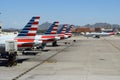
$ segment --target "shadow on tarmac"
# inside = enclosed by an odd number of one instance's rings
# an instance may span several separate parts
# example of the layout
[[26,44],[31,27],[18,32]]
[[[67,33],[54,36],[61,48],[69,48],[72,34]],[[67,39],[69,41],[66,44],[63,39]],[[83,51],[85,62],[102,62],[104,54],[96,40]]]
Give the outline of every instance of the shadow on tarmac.
[[[0,60],[0,67],[7,66],[5,67],[9,66],[6,64],[8,64],[8,60],[6,59],[2,60]],[[23,59],[19,59],[18,58],[17,63],[22,63],[24,61],[28,60],[30,58],[27,58]]]

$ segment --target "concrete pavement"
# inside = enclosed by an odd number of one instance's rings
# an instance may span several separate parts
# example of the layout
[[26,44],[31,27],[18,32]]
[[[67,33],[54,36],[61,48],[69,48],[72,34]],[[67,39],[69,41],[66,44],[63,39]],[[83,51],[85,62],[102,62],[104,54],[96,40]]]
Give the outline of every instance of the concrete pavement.
[[[106,37],[98,39],[94,38],[88,38],[88,39],[85,37],[79,36],[77,37],[73,37],[67,41],[69,41],[72,43],[66,45],[62,43],[59,43],[62,45],[58,47],[49,47],[45,48],[50,50],[46,52],[44,52],[40,53],[42,54],[37,54],[36,56],[32,57],[26,61],[21,64],[18,64],[18,65],[11,68],[5,67],[0,66],[0,80],[11,80],[18,76],[22,73],[33,67],[37,64],[42,63],[42,64],[29,71],[25,74],[18,78],[15,79],[20,80],[120,80],[120,39],[118,36],[114,36]],[[75,39],[78,41],[74,43],[71,41],[73,40]],[[53,56],[51,56],[55,54],[57,55]],[[55,53],[60,52],[57,54]],[[41,62],[44,61],[43,63]]]

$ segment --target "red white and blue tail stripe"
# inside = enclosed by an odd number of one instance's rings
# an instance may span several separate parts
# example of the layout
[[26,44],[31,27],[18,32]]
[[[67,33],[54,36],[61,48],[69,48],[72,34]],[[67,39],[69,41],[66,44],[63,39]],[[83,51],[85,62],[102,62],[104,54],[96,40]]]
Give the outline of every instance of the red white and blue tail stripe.
[[72,30],[74,26],[75,25],[70,25],[69,28],[68,27],[65,34],[69,36],[67,37],[71,37],[72,35]]
[[65,34],[66,33],[67,25],[68,24],[64,24],[59,30],[57,33],[58,34]]
[[35,38],[37,31],[40,17],[38,16],[34,17],[32,17],[32,18],[27,24],[21,31],[17,36],[15,39],[16,40],[17,40],[18,44],[18,48],[21,47],[25,47],[23,48],[27,47],[25,48],[30,47],[32,47],[34,43]]
[[68,35],[65,35],[67,27],[67,24],[64,24],[58,31],[57,35],[61,38],[59,39],[67,39],[68,37]]
[[53,22],[53,23],[46,32],[45,34],[57,34],[58,27],[59,23],[60,22],[57,21]]

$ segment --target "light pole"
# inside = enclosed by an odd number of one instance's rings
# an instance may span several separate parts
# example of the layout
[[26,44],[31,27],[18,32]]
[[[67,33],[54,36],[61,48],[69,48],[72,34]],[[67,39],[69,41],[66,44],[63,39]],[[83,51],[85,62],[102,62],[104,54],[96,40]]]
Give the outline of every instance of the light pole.
[[[0,34],[2,31],[2,22],[0,20]],[[0,16],[2,14],[0,11]]]

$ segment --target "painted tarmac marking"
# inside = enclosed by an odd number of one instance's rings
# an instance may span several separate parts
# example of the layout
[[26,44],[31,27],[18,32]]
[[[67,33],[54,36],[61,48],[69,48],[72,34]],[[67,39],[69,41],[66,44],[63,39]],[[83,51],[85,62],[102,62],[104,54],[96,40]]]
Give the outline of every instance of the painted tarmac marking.
[[120,51],[120,48],[110,41],[105,39],[103,40],[107,42],[110,44],[115,48]]
[[44,60],[38,64],[34,66],[26,71],[22,73],[16,77],[11,80],[16,80],[23,76],[24,75],[31,71],[37,67],[41,65],[53,57],[62,52],[66,49],[72,46],[73,46],[73,42],[71,45],[69,45],[56,53]]

